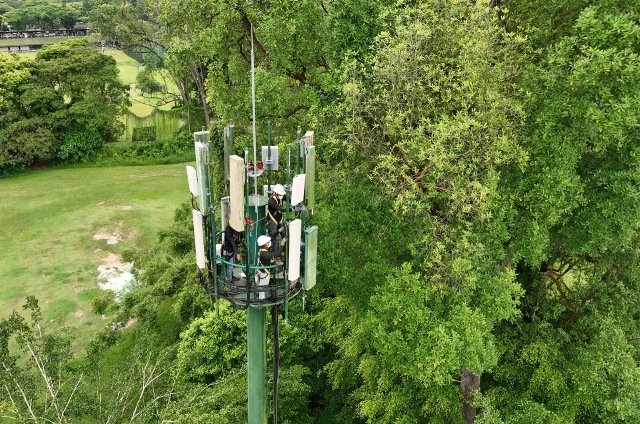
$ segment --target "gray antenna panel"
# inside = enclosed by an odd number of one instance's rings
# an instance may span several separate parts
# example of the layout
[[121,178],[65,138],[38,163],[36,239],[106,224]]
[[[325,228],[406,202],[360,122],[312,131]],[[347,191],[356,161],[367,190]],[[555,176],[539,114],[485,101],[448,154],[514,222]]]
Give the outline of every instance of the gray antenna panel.
[[230,208],[230,200],[228,196],[226,197],[222,197],[220,201],[220,209],[221,227],[223,234],[223,241],[224,239],[224,232],[229,222]]
[[[203,169],[208,166],[209,158],[209,153],[208,144],[199,142],[195,142],[197,179],[199,187],[198,194],[199,192],[200,205],[200,209],[204,214],[208,213],[208,198],[206,176],[201,174]],[[194,134],[200,134],[199,132]]]
[[230,124],[224,128],[223,147],[224,153],[223,151],[224,159],[224,167],[225,181],[229,181],[229,158],[234,150],[233,143],[233,139],[232,137],[233,133],[234,125]]
[[305,240],[304,271],[304,289],[309,290],[315,286],[316,282],[317,258],[318,228],[316,225],[305,229],[305,233],[306,235]]
[[307,147],[305,162],[305,175],[306,173],[305,188],[306,206],[308,210],[313,210],[315,203],[315,148],[316,147],[312,146]]
[[[262,146],[261,149],[261,159],[264,165],[264,170],[278,171],[279,160],[278,147],[276,146]],[[270,160],[269,157],[269,147],[270,147]]]

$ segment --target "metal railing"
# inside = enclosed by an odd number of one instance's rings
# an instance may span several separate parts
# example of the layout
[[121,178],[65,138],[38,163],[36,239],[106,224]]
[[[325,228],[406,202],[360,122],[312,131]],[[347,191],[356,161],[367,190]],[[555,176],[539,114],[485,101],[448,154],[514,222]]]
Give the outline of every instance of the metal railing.
[[0,39],[22,39],[37,38],[60,37],[64,37],[85,36],[89,33],[87,29],[60,29],[56,30],[34,30],[12,31],[0,31]]
[[[215,263],[222,266],[222,270],[216,273],[217,276],[214,282],[216,284],[218,296],[226,299],[236,306],[243,307],[261,307],[283,303],[287,297],[292,298],[300,291],[301,285],[299,282],[289,282],[284,274],[284,266],[276,264],[265,266],[256,266],[243,263],[230,262],[220,256],[215,256]],[[249,269],[249,276],[246,275],[230,282],[226,281],[226,267],[229,265],[242,271]],[[256,281],[257,271],[268,271],[272,274],[268,285],[258,285]]]

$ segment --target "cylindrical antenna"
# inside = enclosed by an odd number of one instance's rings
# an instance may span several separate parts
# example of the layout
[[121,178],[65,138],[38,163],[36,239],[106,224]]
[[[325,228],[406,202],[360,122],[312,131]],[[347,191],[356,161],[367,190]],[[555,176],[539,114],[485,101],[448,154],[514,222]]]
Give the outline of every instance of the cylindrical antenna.
[[[254,165],[258,163],[257,154],[256,131],[256,106],[255,83],[255,74],[254,51],[254,39],[253,24],[251,24],[251,80],[252,102],[252,120],[253,118],[252,128]],[[257,186],[257,169],[254,169],[254,203],[256,217],[258,215]]]

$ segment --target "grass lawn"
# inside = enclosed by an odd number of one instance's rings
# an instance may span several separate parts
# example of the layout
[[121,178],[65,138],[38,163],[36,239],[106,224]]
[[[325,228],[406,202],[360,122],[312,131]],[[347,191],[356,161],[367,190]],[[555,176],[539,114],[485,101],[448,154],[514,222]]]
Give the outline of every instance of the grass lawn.
[[[116,61],[119,71],[119,78],[122,83],[131,86],[130,93],[131,105],[128,109],[140,118],[151,114],[154,109],[155,102],[150,99],[145,99],[136,89],[136,79],[139,71],[144,67],[134,59],[127,55],[121,50],[110,48],[106,48],[105,54],[112,56]],[[170,92],[178,92],[172,81],[157,76],[156,80],[167,87]],[[171,104],[159,105],[159,109],[168,110],[171,108]]]
[[[20,310],[26,295],[34,295],[39,299],[45,321],[54,328],[69,327],[74,338],[74,348],[79,350],[106,321],[92,312],[91,302],[100,292],[97,283],[97,267],[109,253],[120,253],[127,248],[148,246],[157,239],[157,232],[172,223],[174,210],[189,197],[183,164],[135,167],[87,168],[39,170],[0,180],[0,242],[2,257],[0,264],[0,318],[7,317],[13,309]],[[106,240],[94,240],[93,235],[99,232],[116,232],[124,238],[118,244],[108,245]]]
[[121,50],[110,48],[105,48],[105,54],[113,57],[116,61],[119,71],[119,78],[122,83],[128,85],[135,83],[138,72],[138,68],[140,65],[137,61],[126,54]]

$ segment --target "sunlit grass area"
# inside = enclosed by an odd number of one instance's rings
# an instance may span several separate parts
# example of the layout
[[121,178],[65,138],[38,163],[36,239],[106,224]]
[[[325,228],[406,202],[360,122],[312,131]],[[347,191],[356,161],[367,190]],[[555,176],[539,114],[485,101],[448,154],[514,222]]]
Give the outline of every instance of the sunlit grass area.
[[[158,231],[169,225],[179,204],[188,198],[183,165],[165,165],[161,166],[61,169],[40,170],[0,180],[0,243],[2,254],[0,265],[0,319],[8,316],[14,309],[19,310],[27,295],[37,296],[43,311],[44,319],[55,327],[70,327],[75,347],[86,346],[87,339],[108,321],[92,312],[92,300],[101,293],[97,281],[97,266],[111,253],[120,254],[125,249],[149,246],[156,240]],[[109,245],[106,240],[94,240],[94,234],[101,233],[117,233],[121,239],[117,244]]]
[[[104,53],[113,57],[116,61],[120,72],[119,77],[122,83],[130,86],[130,93],[131,105],[129,110],[137,116],[142,117],[149,115],[157,107],[164,110],[171,109],[171,104],[159,104],[153,99],[144,98],[139,92],[136,87],[136,80],[138,73],[145,67],[129,56],[121,50],[111,48],[107,48]],[[176,92],[177,89],[170,79],[157,76],[156,80],[163,85],[167,87],[167,92]]]

